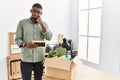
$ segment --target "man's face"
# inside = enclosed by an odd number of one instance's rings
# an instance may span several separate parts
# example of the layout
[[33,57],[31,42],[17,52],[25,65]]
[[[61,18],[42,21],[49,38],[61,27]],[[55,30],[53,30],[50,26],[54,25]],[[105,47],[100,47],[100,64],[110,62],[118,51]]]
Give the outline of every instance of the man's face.
[[42,10],[40,8],[34,7],[31,9],[31,16],[33,19],[37,19],[42,13]]

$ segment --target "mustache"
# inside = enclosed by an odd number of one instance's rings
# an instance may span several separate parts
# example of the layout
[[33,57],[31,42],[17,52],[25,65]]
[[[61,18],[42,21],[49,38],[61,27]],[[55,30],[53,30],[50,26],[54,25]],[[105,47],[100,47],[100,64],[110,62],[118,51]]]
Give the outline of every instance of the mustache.
[[35,19],[36,19],[40,17],[41,16],[33,17],[33,16],[30,18]]

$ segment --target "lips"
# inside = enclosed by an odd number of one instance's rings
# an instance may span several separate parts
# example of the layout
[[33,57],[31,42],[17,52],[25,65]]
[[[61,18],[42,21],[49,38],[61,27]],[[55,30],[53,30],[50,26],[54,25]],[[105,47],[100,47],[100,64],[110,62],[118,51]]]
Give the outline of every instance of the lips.
[[38,19],[36,18],[38,17],[33,15],[32,18],[34,19]]

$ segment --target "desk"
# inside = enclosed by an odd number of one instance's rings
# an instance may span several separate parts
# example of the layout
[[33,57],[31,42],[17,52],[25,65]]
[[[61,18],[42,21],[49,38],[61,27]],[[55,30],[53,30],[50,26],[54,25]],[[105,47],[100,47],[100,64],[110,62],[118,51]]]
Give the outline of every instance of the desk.
[[[8,80],[22,80],[21,72],[20,68],[20,64],[21,58],[20,59],[21,55],[22,54],[12,54],[14,55],[10,55],[7,57],[7,61],[8,75]],[[32,75],[32,80],[35,80],[33,78],[35,77]],[[47,56],[47,53],[45,53],[45,56]],[[32,74],[33,74],[33,73],[32,72]],[[43,77],[44,79],[44,76]]]
[[75,68],[75,73],[71,75],[74,77],[72,77],[73,79],[71,80],[120,80],[120,78],[114,76],[109,74],[95,69],[84,65],[83,64],[79,65],[79,67],[77,66],[75,66],[74,70]]
[[9,55],[7,58],[7,62],[8,74],[8,80],[18,79],[19,80],[21,79],[21,75],[20,66],[20,58],[21,54],[16,54],[18,55],[14,54],[13,55]]

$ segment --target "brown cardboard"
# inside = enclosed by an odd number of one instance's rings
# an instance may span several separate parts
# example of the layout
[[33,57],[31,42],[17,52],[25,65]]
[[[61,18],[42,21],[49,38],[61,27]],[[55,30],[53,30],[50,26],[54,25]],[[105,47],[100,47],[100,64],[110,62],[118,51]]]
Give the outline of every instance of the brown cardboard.
[[45,66],[47,67],[61,69],[70,71],[71,65],[72,65],[72,61],[68,60],[65,60],[59,59],[55,57],[56,58],[46,58],[45,61]]
[[51,77],[47,77],[46,75],[45,80],[64,80],[66,79],[62,79]]
[[71,80],[71,71],[63,70],[64,69],[51,68],[48,67],[47,70],[47,74],[45,75],[52,77],[63,79],[67,80]]
[[[73,69],[72,69],[74,65],[72,60],[64,60],[56,58],[46,58],[45,61],[45,65],[46,69],[45,74],[46,76],[51,77],[57,78],[65,80],[71,80]],[[49,80],[48,78],[47,80]]]

